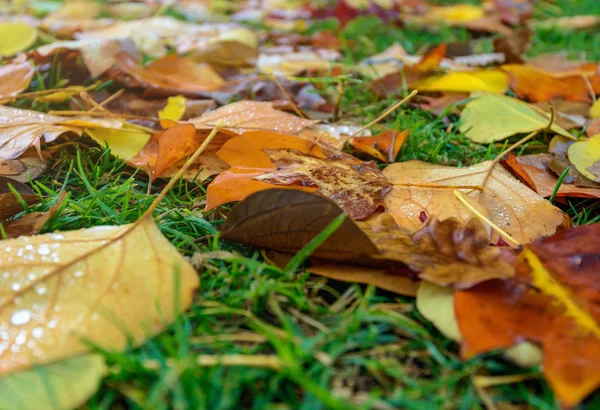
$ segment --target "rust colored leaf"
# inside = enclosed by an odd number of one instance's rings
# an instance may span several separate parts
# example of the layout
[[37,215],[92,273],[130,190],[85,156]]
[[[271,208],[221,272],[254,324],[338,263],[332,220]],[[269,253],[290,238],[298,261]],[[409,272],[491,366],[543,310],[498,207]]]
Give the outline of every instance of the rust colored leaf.
[[525,65],[504,65],[501,69],[507,72],[510,78],[511,87],[519,97],[533,102],[546,101],[556,98],[562,98],[566,100],[588,102],[592,101],[591,93],[600,94],[600,75],[588,75],[586,70],[579,74],[573,73],[561,74],[551,73],[541,69]]
[[46,212],[35,212],[27,214],[18,219],[9,221],[3,224],[6,235],[6,238],[15,238],[21,236],[27,236],[36,234],[40,232],[48,221],[52,218],[61,207],[65,199],[66,195],[65,191],[61,191],[61,193],[57,199],[55,204]]
[[[389,283],[390,274],[413,279],[421,277],[443,286],[468,287],[487,279],[512,277],[513,273],[511,265],[505,261],[500,251],[489,247],[489,236],[484,226],[475,219],[465,227],[454,220],[439,221],[431,219],[424,230],[413,237],[400,229],[388,214],[375,214],[366,220],[355,222],[349,219],[313,253],[313,257],[371,268],[363,270],[365,277],[360,281],[376,284]],[[342,210],[330,200],[317,195],[297,190],[273,189],[253,194],[234,207],[222,229],[223,238],[281,252],[293,253],[300,249],[326,227]],[[362,270],[347,268],[346,272],[355,276]],[[380,271],[374,278],[370,275],[375,267]]]
[[0,98],[2,99],[10,97],[13,97],[28,87],[33,77],[35,70],[32,64],[28,60],[20,63],[11,63],[0,67]]
[[188,58],[174,54],[159,58],[146,66],[141,66],[129,53],[119,52],[116,58],[116,68],[112,70],[116,75],[115,79],[127,87],[134,88],[144,88],[146,94],[161,96],[175,95],[196,96],[221,88],[225,83],[218,73],[208,64],[199,64]]
[[522,57],[531,46],[531,38],[533,31],[527,27],[514,32],[512,35],[499,37],[493,40],[494,51],[505,55],[505,62],[508,64],[523,64],[524,60]]
[[418,231],[422,226],[420,215],[422,211],[429,217],[435,217],[442,220],[453,217],[465,222],[472,217],[472,212],[453,195],[453,189],[459,189],[465,198],[472,206],[521,243],[526,243],[542,237],[552,235],[564,221],[565,216],[562,211],[521,183],[500,165],[490,169],[492,162],[488,161],[471,167],[457,168],[430,164],[416,161],[391,164],[382,172],[394,187],[385,197],[385,207],[400,226],[412,232]]
[[245,133],[228,141],[217,153],[220,158],[232,167],[213,181],[208,188],[207,209],[211,209],[224,203],[241,200],[251,193],[281,185],[286,186],[295,185],[309,188],[331,199],[339,205],[354,219],[362,219],[367,217],[383,204],[383,196],[389,189],[389,185],[376,166],[361,161],[336,149],[291,136],[259,131]]
[[10,183],[28,205],[39,202],[39,196],[32,191],[27,185],[5,177],[0,176],[0,220],[8,218],[23,210],[23,209],[17,198],[9,187]]
[[[550,170],[549,165],[554,158],[552,154],[542,154],[519,156],[518,158],[510,153],[506,160],[506,165],[526,184],[540,195],[546,198],[551,196],[559,178]],[[572,183],[565,183],[564,180],[555,196],[563,197],[600,198],[600,188],[584,187],[580,187]]]
[[600,304],[597,296],[600,291],[600,225],[596,224],[571,229],[528,245],[522,250],[515,264],[517,275],[514,280],[486,282],[466,291],[456,293],[454,305],[461,333],[463,337],[462,354],[467,358],[491,350],[506,348],[522,341],[528,341],[541,344],[544,352],[543,367],[544,375],[562,403],[569,407],[575,405],[600,385]]
[[349,143],[356,149],[382,161],[388,163],[394,162],[408,135],[408,129],[399,133],[394,130],[389,130],[372,137],[354,137],[349,139]]

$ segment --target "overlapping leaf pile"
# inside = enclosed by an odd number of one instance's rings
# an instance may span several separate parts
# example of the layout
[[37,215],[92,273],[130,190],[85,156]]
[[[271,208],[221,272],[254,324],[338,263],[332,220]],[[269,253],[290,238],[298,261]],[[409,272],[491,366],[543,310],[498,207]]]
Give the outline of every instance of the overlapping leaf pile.
[[[599,225],[573,228],[563,208],[546,199],[600,198],[600,71],[597,63],[571,61],[558,54],[526,58],[532,32],[541,22],[532,20],[532,3],[494,0],[485,7],[470,5],[439,6],[421,0],[382,2],[340,0],[332,8],[303,4],[282,15],[267,2],[259,11],[244,1],[229,10],[231,23],[195,23],[154,15],[162,10],[157,4],[107,4],[77,0],[66,3],[43,18],[0,23],[0,33],[11,33],[20,41],[0,44],[5,63],[0,70],[0,217],[2,221],[0,255],[0,393],[10,389],[12,378],[36,379],[30,368],[40,365],[60,387],[53,403],[62,409],[79,405],[91,394],[105,370],[102,358],[90,354],[91,346],[119,350],[162,331],[191,302],[198,280],[193,268],[162,235],[148,213],[134,224],[37,235],[69,200],[65,190],[47,213],[19,213],[41,199],[27,184],[52,166],[51,153],[89,137],[133,168],[147,173],[152,181],[174,176],[195,152],[200,152],[181,177],[206,185],[205,215],[218,212],[226,217],[221,238],[273,251],[273,261],[290,260],[286,255],[311,248],[307,271],[339,280],[373,284],[381,288],[417,298],[417,307],[444,333],[460,342],[463,358],[529,341],[543,351],[543,373],[564,406],[575,406],[600,385]],[[475,144],[492,144],[518,135],[494,160],[458,167],[415,161],[396,162],[412,130],[386,128],[361,118],[339,119],[345,82],[357,81],[382,98],[396,98],[418,89],[419,95],[406,103],[445,117],[460,116],[459,131]],[[290,33],[305,21],[334,17],[342,26],[364,14],[376,14],[385,21],[426,28],[443,24],[495,35],[493,53],[475,54],[471,44],[439,45],[420,55],[410,55],[399,43],[354,65],[344,64],[338,34],[327,30],[308,35]],[[202,16],[185,1],[172,4],[173,11],[193,21],[209,21],[215,14],[209,7]],[[543,153],[512,155],[535,138],[549,143]],[[597,19],[571,18],[551,23],[579,28],[597,25]],[[272,30],[265,33],[240,23],[250,15]],[[81,395],[64,394],[66,381],[80,378]],[[22,408],[44,408],[42,393],[34,395]],[[49,85],[58,63],[69,79]],[[13,15],[30,12],[27,5],[14,5]],[[0,408],[13,396],[1,393]],[[61,38],[43,45],[37,40],[41,38]]]

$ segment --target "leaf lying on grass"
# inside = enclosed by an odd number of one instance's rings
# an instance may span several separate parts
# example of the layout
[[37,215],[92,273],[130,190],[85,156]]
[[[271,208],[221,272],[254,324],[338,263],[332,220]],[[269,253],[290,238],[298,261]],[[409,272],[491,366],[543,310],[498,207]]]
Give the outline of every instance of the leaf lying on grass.
[[55,204],[45,212],[35,212],[27,214],[17,219],[2,223],[6,237],[7,238],[15,238],[20,236],[33,235],[39,233],[45,225],[56,213],[62,206],[66,196],[65,191],[62,191],[56,199]]
[[354,137],[349,139],[348,141],[354,148],[382,161],[388,163],[394,162],[402,146],[408,137],[409,132],[406,130],[399,133],[394,130],[389,130],[372,137]]
[[[460,130],[473,141],[480,143],[487,143],[504,139],[518,133],[526,133],[547,128],[550,122],[550,116],[542,113],[526,103],[510,97],[481,92],[472,93],[473,100],[467,103],[462,113]],[[553,123],[550,129],[556,133],[569,138],[573,138],[567,131]]]
[[544,350],[543,371],[546,378],[564,406],[572,407],[600,385],[600,306],[596,296],[598,292],[600,225],[594,224],[574,228],[525,246],[515,264],[517,275],[514,280],[486,282],[466,291],[457,292],[455,299],[455,307],[460,330],[464,338],[462,353],[467,358],[480,353],[510,346],[524,339],[541,344]]
[[526,243],[539,238],[552,235],[565,220],[565,215],[562,211],[518,181],[500,165],[496,165],[491,169],[493,162],[487,161],[471,167],[457,168],[431,164],[418,161],[390,164],[382,173],[392,183],[392,188],[385,198],[385,206],[388,212],[400,226],[412,232],[419,230],[422,225],[421,216],[429,218],[435,217],[443,220],[452,217],[465,221],[472,217],[472,213],[451,193],[455,189],[460,189],[469,203],[519,242]]
[[9,183],[19,195],[22,201],[29,205],[40,201],[39,196],[32,191],[28,186],[20,182],[4,177],[0,176],[0,220],[8,218],[23,210],[22,204],[19,199],[10,188]]
[[600,182],[600,134],[586,140],[575,142],[568,147],[568,157],[571,162],[581,174],[593,181]]
[[122,349],[129,343],[140,344],[148,337],[161,331],[179,312],[190,304],[198,281],[195,271],[162,235],[151,218],[143,218],[136,224],[120,226],[105,226],[66,232],[4,240],[0,252],[0,269],[8,275],[4,282],[0,314],[0,322],[4,323],[2,334],[0,374],[7,374],[28,368],[36,364],[45,364],[90,351],[90,343],[106,349]]
[[0,378],[0,409],[23,410],[69,410],[77,408],[96,392],[97,388],[107,371],[104,358],[100,355],[83,355],[43,366],[37,366],[31,369],[18,372]]
[[[358,274],[364,274],[363,282],[380,284],[390,279],[388,275],[400,275],[413,279],[417,276],[444,286],[468,287],[491,278],[504,278],[512,276],[512,268],[503,258],[499,250],[489,247],[490,239],[486,229],[476,220],[472,220],[465,228],[455,220],[440,222],[433,219],[416,235],[410,236],[397,227],[389,215],[377,214],[364,221],[354,222],[348,218],[312,255],[317,258],[370,267],[364,271],[348,270],[354,280]],[[293,253],[299,250],[324,229],[334,219],[342,213],[341,209],[329,200],[317,195],[297,190],[270,189],[252,195],[234,207],[222,228],[222,238],[287,253]],[[377,267],[387,271],[373,277],[371,269]]]

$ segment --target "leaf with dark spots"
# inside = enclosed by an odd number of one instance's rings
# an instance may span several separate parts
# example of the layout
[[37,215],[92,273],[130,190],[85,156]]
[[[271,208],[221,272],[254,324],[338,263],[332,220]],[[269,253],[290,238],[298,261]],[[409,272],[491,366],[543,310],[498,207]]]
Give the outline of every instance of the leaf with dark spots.
[[525,340],[541,344],[544,351],[543,368],[544,375],[564,406],[573,407],[600,385],[600,301],[597,296],[600,292],[600,225],[594,224],[563,231],[551,237],[527,245],[520,253],[515,262],[516,276],[513,280],[485,282],[468,290],[456,293],[454,305],[461,333],[463,337],[462,353],[465,359],[484,352],[508,347]]
[[[412,279],[423,278],[440,285],[464,288],[488,279],[512,277],[513,273],[511,265],[504,260],[500,250],[488,247],[490,238],[483,225],[475,219],[464,228],[455,220],[438,221],[432,218],[417,235],[411,236],[397,226],[388,214],[375,214],[366,220],[355,222],[348,219],[313,253],[312,257],[370,268],[362,271],[367,276],[361,281],[378,285],[382,283],[389,289],[389,274]],[[297,190],[270,189],[250,195],[247,199],[234,207],[222,228],[222,238],[287,253],[294,253],[303,247],[333,221],[342,211],[336,204],[321,196]],[[355,281],[357,270],[347,269]],[[407,292],[406,287],[402,286],[402,293]],[[378,274],[373,274],[373,269],[378,269]]]

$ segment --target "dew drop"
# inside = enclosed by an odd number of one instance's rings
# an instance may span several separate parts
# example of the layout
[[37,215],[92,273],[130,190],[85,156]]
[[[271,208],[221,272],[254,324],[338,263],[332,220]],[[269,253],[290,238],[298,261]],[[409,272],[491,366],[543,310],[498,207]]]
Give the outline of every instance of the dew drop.
[[32,336],[37,339],[38,338],[42,337],[43,333],[44,333],[44,329],[40,327],[39,327],[32,330]]
[[29,311],[25,310],[18,310],[13,313],[11,317],[11,323],[14,325],[24,325],[28,323],[31,319],[31,314]]

